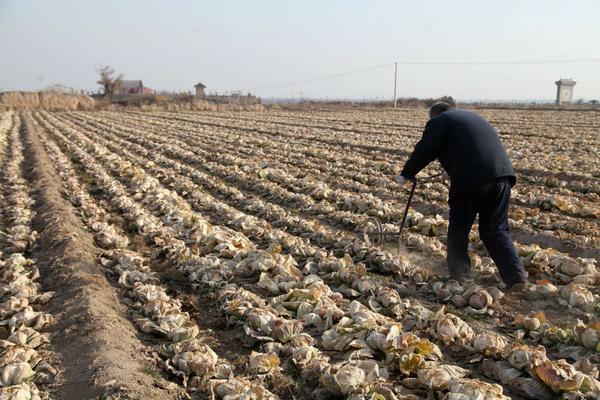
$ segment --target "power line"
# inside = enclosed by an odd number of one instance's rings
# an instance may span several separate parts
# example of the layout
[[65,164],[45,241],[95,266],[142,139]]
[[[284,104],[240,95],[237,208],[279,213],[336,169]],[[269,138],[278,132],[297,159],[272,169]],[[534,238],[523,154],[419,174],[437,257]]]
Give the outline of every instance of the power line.
[[591,58],[587,59],[574,59],[556,60],[512,61],[486,61],[464,62],[398,62],[399,65],[515,65],[538,64],[551,64],[574,63],[600,62],[600,58]]
[[512,61],[480,61],[448,62],[444,61],[440,62],[416,62],[408,61],[383,64],[376,66],[359,69],[351,71],[328,75],[310,79],[301,80],[258,87],[248,88],[240,91],[246,92],[285,87],[315,82],[343,77],[389,67],[394,65],[423,66],[475,66],[498,65],[516,65],[553,64],[576,63],[587,63],[600,62],[600,58],[587,58],[585,59],[542,60]]
[[247,89],[241,91],[247,91],[267,89],[283,87],[296,85],[300,84],[309,83],[325,80],[337,78],[341,77],[360,73],[379,69],[387,67],[394,64],[392,63],[390,64],[385,64],[377,66],[365,68],[347,72],[324,76],[322,77],[310,79],[295,81],[286,83],[276,84],[268,86],[258,87]]

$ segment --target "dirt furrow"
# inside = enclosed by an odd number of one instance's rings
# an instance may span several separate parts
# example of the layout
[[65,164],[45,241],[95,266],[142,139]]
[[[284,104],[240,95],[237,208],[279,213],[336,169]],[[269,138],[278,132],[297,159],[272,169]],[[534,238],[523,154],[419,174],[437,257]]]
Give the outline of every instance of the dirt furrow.
[[42,274],[42,284],[49,290],[54,290],[57,294],[48,304],[48,309],[57,319],[53,334],[52,349],[57,355],[62,369],[55,397],[62,399],[104,398],[125,399],[160,399],[177,398],[180,391],[165,380],[147,373],[153,362],[145,357],[145,348],[128,318],[128,309],[120,302],[118,292],[109,282],[97,260],[99,250],[95,245],[92,235],[85,230],[71,205],[63,196],[61,184],[36,132],[37,128],[30,116],[24,115],[25,127],[21,132],[28,164],[27,177],[35,188],[34,196],[37,212],[33,222],[34,227],[39,233],[39,245],[32,254],[40,263]]

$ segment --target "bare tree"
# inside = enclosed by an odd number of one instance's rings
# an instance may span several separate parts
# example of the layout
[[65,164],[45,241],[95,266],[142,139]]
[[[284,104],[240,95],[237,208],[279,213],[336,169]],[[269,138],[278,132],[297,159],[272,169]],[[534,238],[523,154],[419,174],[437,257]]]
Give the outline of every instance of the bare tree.
[[101,78],[96,82],[103,87],[104,92],[104,96],[107,96],[112,99],[114,93],[118,90],[122,83],[123,74],[116,75],[115,69],[108,65],[96,69],[99,74]]

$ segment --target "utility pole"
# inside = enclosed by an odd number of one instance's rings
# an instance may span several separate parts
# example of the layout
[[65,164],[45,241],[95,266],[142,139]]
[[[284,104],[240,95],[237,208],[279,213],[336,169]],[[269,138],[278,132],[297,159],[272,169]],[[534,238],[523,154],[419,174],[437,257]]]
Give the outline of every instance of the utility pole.
[[396,61],[395,63],[395,67],[394,86],[394,108],[398,107],[397,106],[397,67],[398,63]]

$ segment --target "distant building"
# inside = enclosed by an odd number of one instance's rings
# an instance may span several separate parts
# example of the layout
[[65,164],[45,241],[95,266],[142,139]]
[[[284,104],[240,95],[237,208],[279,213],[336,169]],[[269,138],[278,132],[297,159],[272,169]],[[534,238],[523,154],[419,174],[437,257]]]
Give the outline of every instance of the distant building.
[[207,87],[201,83],[199,83],[194,86],[195,88],[195,96],[199,98],[205,98],[205,94],[204,89]]
[[564,79],[562,78],[554,83],[557,85],[557,89],[556,104],[558,105],[571,104],[573,96],[573,88],[576,82],[571,79]]
[[235,92],[230,94],[222,95],[218,94],[215,92],[211,92],[207,95],[205,92],[206,85],[199,83],[194,85],[195,89],[195,97],[211,102],[215,103],[226,104],[232,104],[247,105],[260,104],[260,99],[250,93],[243,95],[239,92]]
[[143,86],[142,80],[122,80],[116,91],[116,95],[126,96],[127,95],[135,95],[148,94],[153,93],[153,90],[149,88]]

